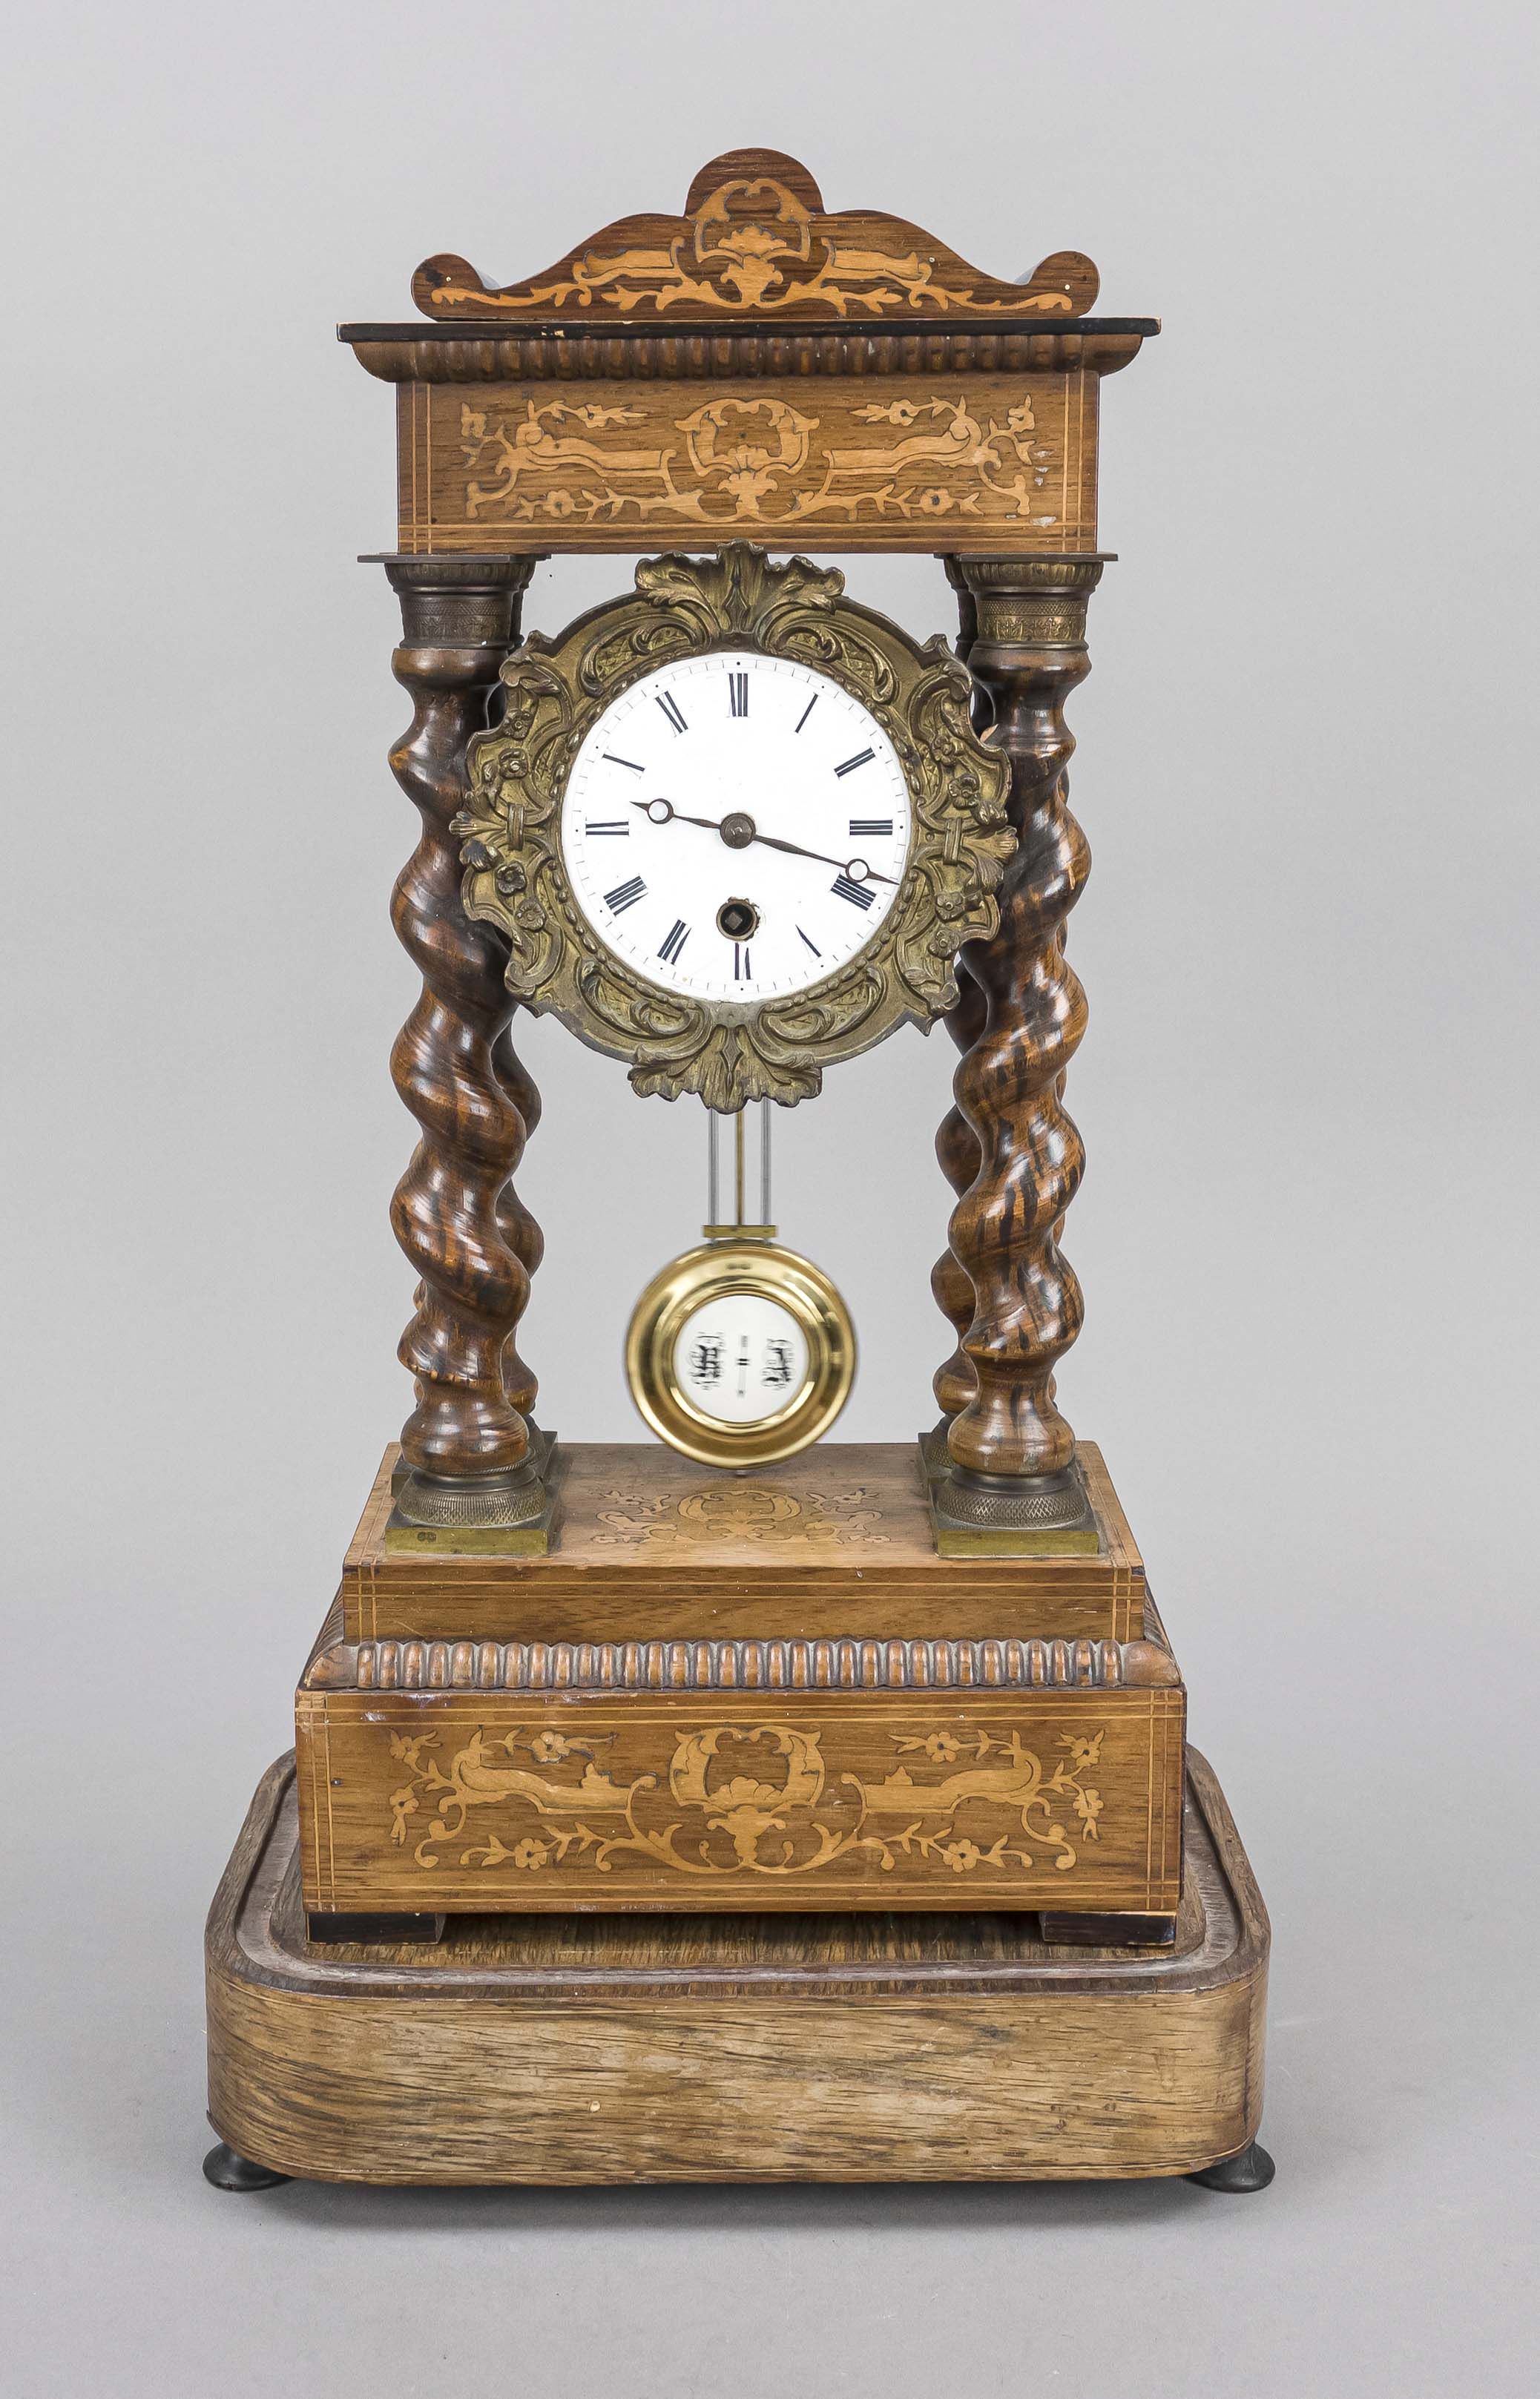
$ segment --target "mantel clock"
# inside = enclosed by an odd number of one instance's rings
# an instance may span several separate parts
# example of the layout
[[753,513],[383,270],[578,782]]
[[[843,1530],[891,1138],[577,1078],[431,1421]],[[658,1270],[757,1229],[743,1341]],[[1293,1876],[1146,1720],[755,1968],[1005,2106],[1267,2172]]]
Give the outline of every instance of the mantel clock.
[[[1058,1404],[1083,1297],[1060,1243],[1084,1164],[1064,1087],[1087,1010],[1064,942],[1089,855],[1068,802],[1066,700],[1087,671],[1087,608],[1103,571],[1095,495],[1101,386],[1158,327],[1095,314],[1096,269],[1074,251],[1001,282],[902,218],[828,210],[808,170],[779,153],[740,150],[701,169],[680,213],[628,217],[528,279],[497,285],[447,253],[417,270],[418,323],[344,325],[341,338],[397,399],[399,533],[383,563],[403,615],[394,666],[414,712],[391,764],[422,824],[393,912],[424,983],[392,1063],[420,1135],[392,1213],[417,1289],[399,1353],[414,1382],[296,1694],[296,1752],[264,1781],[209,1923],[212,2181],[248,2189],[294,2174],[383,2182],[1190,2175],[1223,2189],[1256,2189],[1267,1924],[1217,1782],[1186,1743],[1184,1684],[1105,1465]],[[711,1172],[700,1240],[653,1272],[615,1344],[648,1439],[605,1445],[543,1428],[519,1325],[546,1243],[515,1185],[542,1104],[514,1043],[519,1012],[545,1013],[618,1065],[613,1094],[701,1105]],[[935,1147],[953,1199],[931,1285],[949,1331],[925,1430],[875,1444],[829,1439],[857,1374],[858,1330],[831,1281],[772,1221],[771,1120],[819,1106],[825,1076],[882,1039],[942,1020],[959,1056]],[[916,640],[846,588],[867,550],[937,555],[956,603],[956,636]],[[559,631],[522,633],[522,598],[541,558],[620,552],[614,595]],[[583,2023],[603,2014],[601,2089]]]

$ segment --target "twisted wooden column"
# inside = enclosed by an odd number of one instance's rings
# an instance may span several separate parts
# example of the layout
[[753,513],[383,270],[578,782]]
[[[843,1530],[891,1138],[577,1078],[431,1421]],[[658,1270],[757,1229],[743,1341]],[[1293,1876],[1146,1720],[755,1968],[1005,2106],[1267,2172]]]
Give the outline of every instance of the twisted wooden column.
[[518,640],[520,605],[534,560],[399,557],[384,562],[402,608],[403,638],[391,665],[414,702],[412,724],[390,754],[395,775],[422,815],[422,837],[396,885],[391,912],[399,937],[424,974],[422,994],[393,1048],[392,1074],[423,1134],[391,1204],[395,1234],[420,1276],[415,1310],[398,1352],[415,1378],[416,1403],[400,1435],[407,1476],[396,1497],[399,1515],[414,1525],[496,1527],[528,1524],[545,1505],[525,1419],[534,1402],[535,1382],[517,1355],[516,1330],[541,1248],[541,1236],[509,1182],[539,1108],[536,1093],[511,1046],[504,936],[466,917],[461,904],[462,860],[450,824],[466,798],[466,744],[486,725],[502,662]]
[[[982,1018],[953,1079],[957,1109],[978,1145],[978,1166],[950,1221],[951,1252],[972,1288],[974,1308],[958,1349],[974,1379],[947,1432],[951,1469],[938,1504],[955,1522],[992,1529],[1045,1532],[1085,1525],[1088,1511],[1074,1463],[1074,1435],[1054,1403],[1053,1368],[1078,1334],[1083,1313],[1079,1283],[1057,1247],[1060,1223],[1083,1174],[1084,1145],[1061,1105],[1062,1075],[1086,1026],[1085,995],[1064,957],[1064,922],[1088,874],[1089,849],[1067,806],[1065,768],[1074,745],[1061,713],[1068,695],[1088,671],[1084,620],[1102,562],[1087,558],[966,559],[958,564],[977,614],[969,664],[993,701],[994,737],[1013,764],[1009,808],[1020,844],[1002,878],[998,933],[964,950],[963,962],[981,996]],[[959,1172],[966,1159],[960,1136],[949,1145]]]

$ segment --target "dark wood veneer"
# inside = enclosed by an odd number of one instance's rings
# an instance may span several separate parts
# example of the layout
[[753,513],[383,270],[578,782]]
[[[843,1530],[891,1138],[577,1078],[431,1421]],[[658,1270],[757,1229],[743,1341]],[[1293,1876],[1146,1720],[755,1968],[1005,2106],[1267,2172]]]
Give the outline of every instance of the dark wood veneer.
[[534,561],[390,559],[385,569],[402,604],[403,635],[392,670],[413,698],[413,722],[391,752],[392,770],[422,817],[422,835],[396,887],[391,914],[399,937],[423,973],[423,991],[392,1050],[393,1079],[423,1134],[392,1203],[393,1229],[422,1280],[399,1354],[416,1380],[416,1403],[401,1432],[402,1457],[411,1471],[434,1479],[503,1476],[525,1467],[535,1382],[518,1357],[514,1338],[540,1248],[539,1233],[510,1185],[539,1103],[511,1044],[505,937],[470,920],[461,907],[459,846],[449,826],[466,799],[466,747],[485,724],[503,660],[518,638],[519,608]]

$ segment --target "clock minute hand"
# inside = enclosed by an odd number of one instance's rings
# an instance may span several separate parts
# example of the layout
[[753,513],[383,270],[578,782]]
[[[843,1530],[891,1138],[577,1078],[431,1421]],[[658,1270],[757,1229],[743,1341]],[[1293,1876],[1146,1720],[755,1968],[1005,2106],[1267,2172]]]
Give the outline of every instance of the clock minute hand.
[[872,868],[863,860],[839,860],[777,837],[763,834],[756,830],[752,837],[753,841],[786,853],[834,865],[846,873],[853,864],[859,863],[864,867],[866,878],[889,883],[897,880]]
[[[785,853],[831,864],[846,874],[855,863],[861,863],[868,878],[892,884],[896,879],[872,869],[866,861],[841,860],[760,832],[746,816],[738,820],[746,828],[742,838],[728,843],[736,848],[756,843]],[[648,814],[651,821],[660,824],[677,820],[717,832],[726,839],[725,825],[732,820],[708,820],[680,811],[669,801],[660,797],[648,801],[633,801],[629,804]],[[655,816],[654,810],[665,811]]]

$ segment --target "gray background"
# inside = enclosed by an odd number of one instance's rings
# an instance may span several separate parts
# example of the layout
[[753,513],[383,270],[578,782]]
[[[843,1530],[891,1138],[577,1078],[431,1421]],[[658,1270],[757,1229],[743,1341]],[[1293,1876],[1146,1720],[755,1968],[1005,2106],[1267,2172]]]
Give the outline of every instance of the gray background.
[[[1517,2392],[1533,2386],[1533,13],[1528,7],[53,6],[17,35],[7,221],[7,1984],[13,2068],[1,2381],[23,2394],[265,2392]],[[337,318],[402,316],[412,265],[439,248],[502,277],[535,270],[614,215],[675,206],[707,156],[757,140],[808,162],[830,203],[885,205],[1012,275],[1061,245],[1088,251],[1105,307],[1163,315],[1104,404],[1103,535],[1112,567],[1092,615],[1096,672],[1073,703],[1077,806],[1098,867],[1073,931],[1093,1028],[1072,1077],[1092,1166],[1066,1241],[1088,1294],[1085,1337],[1060,1378],[1077,1426],[1102,1443],[1150,1564],[1217,1764],[1276,1917],[1266,2198],[1227,2202],[1186,2187],[218,2196],[200,2178],[200,1919],[252,1785],[285,1742],[295,1674],[381,1448],[407,1400],[393,1351],[411,1283],[385,1203],[410,1147],[387,1046],[413,995],[385,897],[414,830],[384,764],[405,717],[379,571],[351,562],[391,539],[392,408],[331,334]],[[632,1102],[616,1069],[544,1024],[526,1036],[547,1111],[523,1187],[551,1233],[527,1329],[546,1414],[574,1435],[626,1435],[618,1332],[643,1279],[700,1218],[699,1112]],[[834,1078],[817,1113],[781,1119],[779,1213],[844,1287],[865,1338],[850,1435],[904,1437],[944,1345],[926,1276],[948,1195],[929,1158],[952,1059],[909,1034]],[[923,634],[952,621],[939,568],[851,562],[855,591]],[[548,630],[626,578],[615,563],[541,571],[526,618]]]

